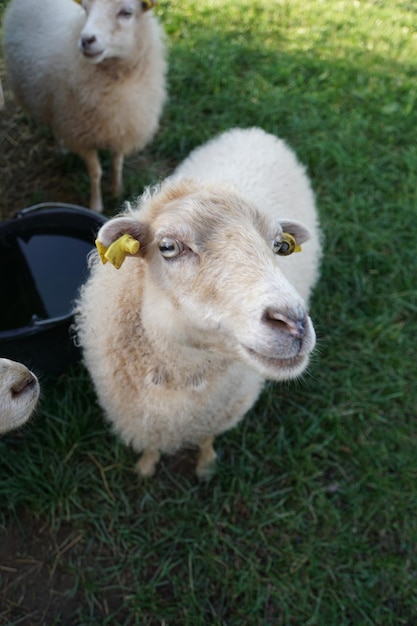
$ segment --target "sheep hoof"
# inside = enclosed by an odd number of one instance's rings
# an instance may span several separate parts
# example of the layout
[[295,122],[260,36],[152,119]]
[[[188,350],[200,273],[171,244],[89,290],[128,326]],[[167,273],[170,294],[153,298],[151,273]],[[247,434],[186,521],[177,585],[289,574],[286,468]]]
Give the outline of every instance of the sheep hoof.
[[204,465],[198,464],[196,468],[196,475],[199,481],[206,482],[210,480],[213,476],[215,472],[216,464],[214,459],[212,462]]
[[213,475],[214,471],[215,463],[217,455],[213,447],[214,438],[215,437],[211,435],[206,437],[199,442],[199,446],[200,450],[196,469],[196,473],[197,477],[201,480],[208,480]]
[[145,450],[137,463],[135,467],[137,474],[142,478],[148,478],[152,477],[155,473],[157,464],[160,458],[160,452],[153,450]]

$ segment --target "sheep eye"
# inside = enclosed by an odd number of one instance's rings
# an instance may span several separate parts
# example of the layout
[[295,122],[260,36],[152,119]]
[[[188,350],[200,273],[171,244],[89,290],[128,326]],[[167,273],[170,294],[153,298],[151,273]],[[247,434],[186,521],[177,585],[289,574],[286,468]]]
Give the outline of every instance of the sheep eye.
[[273,250],[275,254],[282,256],[287,256],[293,253],[296,248],[297,244],[295,238],[291,234],[287,233],[283,233],[279,239],[275,239],[273,246]]
[[173,258],[179,255],[183,251],[184,247],[182,243],[174,239],[166,237],[162,239],[159,243],[159,249],[161,253],[164,258]]
[[127,9],[121,9],[118,13],[118,17],[121,17],[127,19],[131,17],[132,17],[133,13],[131,10]]

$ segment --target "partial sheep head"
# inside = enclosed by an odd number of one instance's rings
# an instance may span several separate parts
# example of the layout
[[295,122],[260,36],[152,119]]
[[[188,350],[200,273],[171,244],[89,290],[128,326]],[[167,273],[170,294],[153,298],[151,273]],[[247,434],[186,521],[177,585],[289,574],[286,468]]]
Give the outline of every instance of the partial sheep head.
[[39,399],[40,391],[40,387],[36,376],[22,364],[5,358],[0,358],[0,435],[21,426],[29,419],[33,412]]
[[78,46],[80,51],[86,59],[93,63],[97,64],[109,58],[124,58],[135,50],[134,41],[139,36],[138,25],[142,14],[153,8],[156,3],[154,0],[80,0],[74,0],[82,6],[86,13],[86,21],[79,37]]

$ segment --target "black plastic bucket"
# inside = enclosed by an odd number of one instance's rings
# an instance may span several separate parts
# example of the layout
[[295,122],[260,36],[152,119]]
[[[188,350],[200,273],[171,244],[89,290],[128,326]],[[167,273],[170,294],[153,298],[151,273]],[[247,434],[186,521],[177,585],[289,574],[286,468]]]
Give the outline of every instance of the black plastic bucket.
[[107,218],[84,208],[67,204],[45,203],[18,212],[12,219],[0,223],[0,356],[20,361],[37,373],[49,375],[57,375],[63,372],[79,355],[69,332],[73,319],[73,304],[79,288],[88,275],[87,256],[93,247],[97,232]]

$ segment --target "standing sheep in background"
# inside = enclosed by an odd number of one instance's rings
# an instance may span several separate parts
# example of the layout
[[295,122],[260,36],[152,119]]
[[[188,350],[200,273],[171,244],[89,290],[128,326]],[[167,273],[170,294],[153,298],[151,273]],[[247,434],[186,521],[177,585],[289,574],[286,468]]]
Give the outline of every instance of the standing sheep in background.
[[29,419],[33,412],[39,399],[40,387],[37,378],[27,367],[20,363],[4,358],[0,358],[0,435],[5,433],[22,425]]
[[69,150],[78,154],[86,163],[91,185],[90,208],[101,213],[103,206],[100,186],[102,171],[97,150],[109,150],[112,154],[113,179],[112,188],[115,197],[121,194],[124,156],[141,149],[151,140],[157,130],[166,94],[165,86],[166,64],[162,30],[152,13],[146,11],[153,6],[153,0],[83,0],[82,7],[71,0],[13,0],[5,13],[3,40],[6,68],[16,99],[37,122],[51,127],[56,137]]
[[[320,256],[320,237],[313,193],[303,167],[283,141],[257,128],[230,130],[192,153],[167,182],[140,198],[137,208],[108,221],[99,231],[97,244],[103,260],[111,262],[102,266],[98,256],[93,259],[90,278],[82,289],[76,313],[78,337],[103,410],[124,442],[143,454],[136,467],[141,476],[152,476],[161,452],[172,452],[187,444],[200,446],[197,475],[206,475],[216,456],[212,446],[215,436],[233,427],[255,403],[266,379],[285,380],[299,376],[307,366],[316,336],[305,304],[317,279]],[[303,243],[302,252],[291,254]]]

